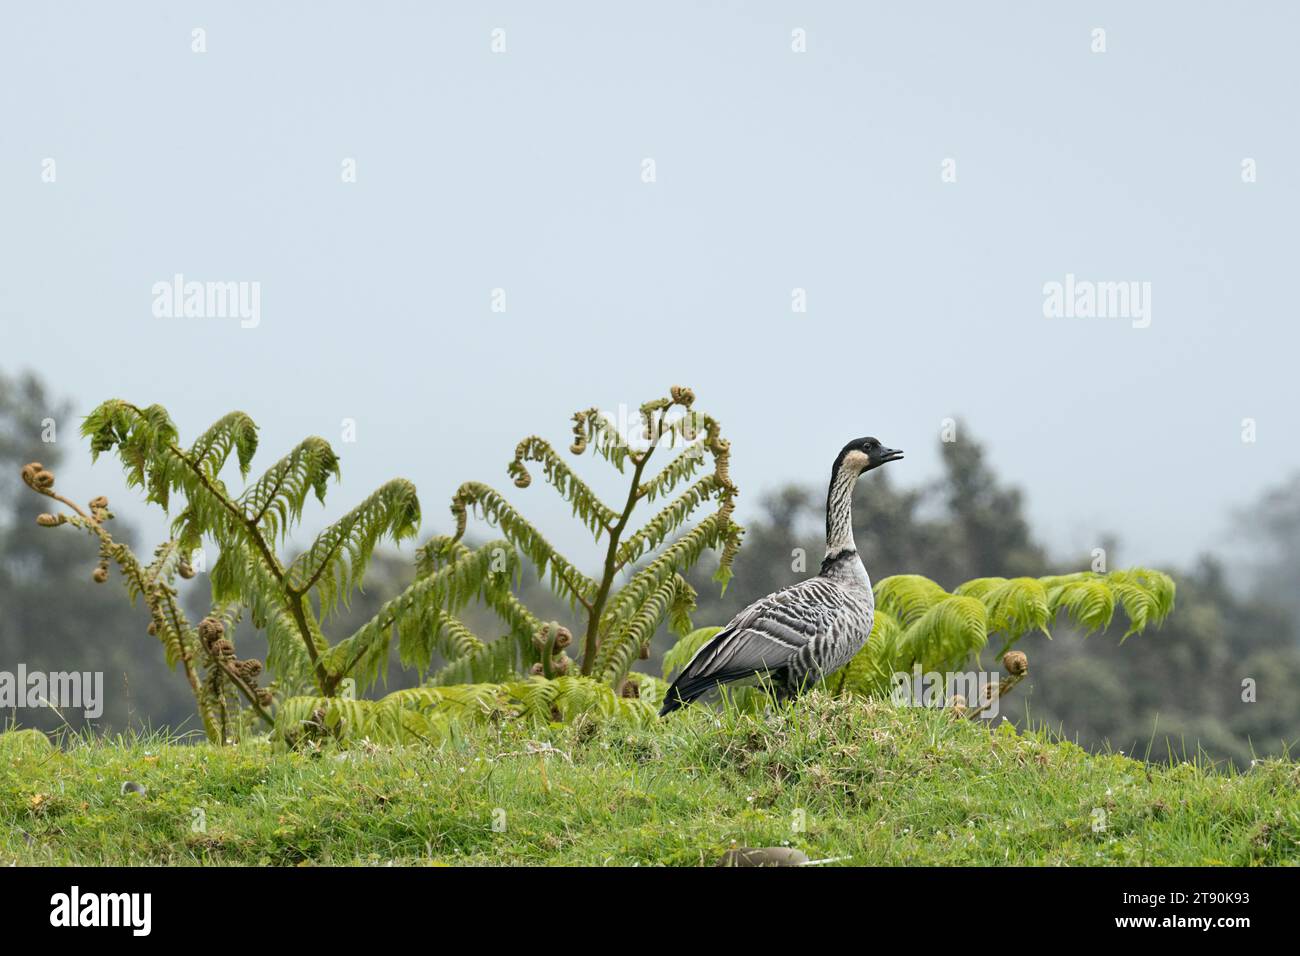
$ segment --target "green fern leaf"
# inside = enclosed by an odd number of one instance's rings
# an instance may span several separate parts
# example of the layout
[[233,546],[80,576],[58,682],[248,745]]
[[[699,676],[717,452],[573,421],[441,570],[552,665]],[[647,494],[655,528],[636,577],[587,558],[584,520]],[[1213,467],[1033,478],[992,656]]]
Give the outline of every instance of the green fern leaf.
[[589,603],[593,600],[598,589],[596,584],[557,553],[548,541],[493,489],[481,483],[469,482],[462,485],[453,500],[452,510],[457,526],[456,539],[463,537],[466,527],[468,508],[472,505],[482,509],[485,518],[497,526],[507,539],[519,549],[549,581],[553,590],[569,598],[571,605],[578,601]]
[[617,554],[618,565],[623,566],[636,562],[644,555],[655,550],[675,532],[699,506],[709,500],[711,495],[721,486],[715,475],[707,475],[684,492],[651,518],[643,528],[620,544]]
[[1042,580],[1047,586],[1049,605],[1054,616],[1060,611],[1065,611],[1068,619],[1075,624],[1084,628],[1085,635],[1095,631],[1104,630],[1110,626],[1116,604],[1116,595],[1110,586],[1099,576],[1058,576]]
[[231,452],[235,451],[241,477],[246,477],[258,445],[257,426],[247,414],[236,410],[228,414],[215,423],[195,441],[187,453],[188,458],[212,477],[216,477],[224,466]]
[[900,669],[910,670],[910,665],[919,664],[925,670],[945,671],[958,669],[979,653],[987,643],[988,617],[984,604],[976,598],[951,594],[939,600],[910,624],[905,624],[902,634],[898,637],[899,659],[908,666]]
[[896,618],[906,628],[917,621],[939,602],[948,597],[943,588],[931,580],[920,575],[897,575],[882,579],[874,588],[876,607]]
[[403,664],[424,670],[430,663],[437,639],[442,632],[442,615],[458,613],[473,599],[506,589],[517,568],[517,554],[505,542],[491,542],[447,565],[436,573],[416,580],[401,593],[383,605],[371,619],[329,651],[327,666],[332,673],[349,675],[355,678],[359,687],[368,687],[387,673],[388,658],[395,627],[399,632]]
[[300,519],[307,495],[312,493],[323,504],[329,478],[339,479],[339,460],[330,445],[322,438],[313,436],[306,439],[262,475],[239,499],[239,504],[247,518],[260,527],[270,541],[283,539],[291,523]]
[[576,475],[547,442],[537,436],[530,436],[518,444],[514,461],[510,464],[508,471],[518,487],[527,487],[532,478],[523,463],[528,460],[542,463],[546,480],[560,492],[563,497],[572,504],[573,512],[597,537],[617,522],[618,514],[601,502],[592,489]]
[[[679,575],[675,574],[669,578],[644,601],[626,626],[603,635],[598,652],[595,670],[611,686],[619,686],[643,650],[647,648],[660,623],[682,603],[684,590],[690,590],[688,583]],[[693,607],[694,592],[690,591],[688,599]],[[688,616],[685,623],[689,626]]]
[[350,591],[361,585],[366,568],[376,546],[382,538],[388,537],[396,543],[415,534],[420,523],[420,508],[414,484],[403,479],[395,479],[382,486],[353,510],[321,532],[311,547],[289,566],[286,576],[292,590],[303,594],[315,587],[320,597],[322,612],[327,615],[334,611],[340,600],[347,607]]

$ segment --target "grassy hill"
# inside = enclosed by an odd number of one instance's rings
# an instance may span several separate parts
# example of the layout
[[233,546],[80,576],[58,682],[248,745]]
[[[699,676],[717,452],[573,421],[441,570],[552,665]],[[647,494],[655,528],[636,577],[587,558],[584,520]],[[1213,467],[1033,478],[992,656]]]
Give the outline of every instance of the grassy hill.
[[529,728],[512,724],[472,728],[437,746],[326,748],[313,753],[287,753],[261,742],[222,749],[155,738],[68,741],[58,750],[34,731],[0,734],[0,864],[472,864],[713,865],[730,846],[792,845],[816,860],[835,859],[839,865],[918,864],[1300,864],[1300,765],[1280,760],[1259,761],[1245,773],[1220,772],[1200,762],[1153,768],[1122,755],[1092,756],[1070,743],[881,703],[813,696],[782,715],[755,717],[694,707],[648,730],[611,723]]

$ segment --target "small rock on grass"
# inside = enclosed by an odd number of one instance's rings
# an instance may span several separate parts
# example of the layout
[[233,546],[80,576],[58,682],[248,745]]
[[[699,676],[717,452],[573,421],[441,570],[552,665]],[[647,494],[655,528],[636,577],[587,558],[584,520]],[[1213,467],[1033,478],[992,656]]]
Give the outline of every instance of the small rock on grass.
[[734,848],[727,851],[718,865],[724,867],[760,867],[783,866],[799,866],[809,862],[809,857],[799,850],[787,847],[763,847],[759,848]]

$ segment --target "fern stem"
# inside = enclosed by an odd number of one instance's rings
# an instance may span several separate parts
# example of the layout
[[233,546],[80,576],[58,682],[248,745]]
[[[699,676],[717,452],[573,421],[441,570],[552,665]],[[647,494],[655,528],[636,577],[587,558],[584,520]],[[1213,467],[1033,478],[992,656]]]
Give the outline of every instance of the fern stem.
[[631,479],[628,497],[622,513],[616,526],[611,530],[600,589],[588,612],[588,626],[585,638],[581,671],[582,676],[590,676],[596,664],[600,623],[604,607],[619,567],[617,557],[620,538],[627,525],[638,498],[640,478],[654,449],[653,444],[641,457],[633,456],[635,466]]
[[290,612],[297,626],[316,674],[317,682],[324,696],[332,696],[342,675],[331,675],[321,662],[307,618],[305,603],[303,595],[290,595],[288,603]]
[[177,452],[211,494],[244,525],[268,569],[286,595],[288,607],[297,627],[315,671],[317,683],[325,696],[331,696],[335,681],[320,662],[313,636],[307,621],[301,595],[295,594],[289,586],[282,567],[262,535],[256,521],[248,517],[242,509],[214,486],[200,468],[185,455],[180,449],[173,445],[173,450]]
[[193,650],[185,643],[184,636],[190,633],[188,622],[172,597],[164,592],[162,602],[165,607],[165,611],[171,618],[173,627],[179,636],[180,658],[195,697],[197,707],[210,741],[214,739],[215,728],[212,724],[210,705],[193,664]]
[[169,447],[191,471],[210,494],[244,526],[267,567],[286,596],[290,612],[294,620],[313,666],[318,685],[325,696],[330,696],[339,679],[326,671],[319,658],[312,633],[307,621],[302,595],[294,591],[289,585],[284,570],[264,538],[255,520],[249,517],[243,509],[215,486],[197,462],[192,461],[186,452],[173,443],[169,443]]
[[[191,630],[183,613],[172,597],[158,587],[157,575],[144,575],[138,560],[127,546],[118,544],[107,529],[94,516],[88,516],[61,496],[49,495],[69,505],[83,517],[85,526],[101,541],[113,558],[123,576],[131,579],[147,604],[162,604],[166,613],[171,617],[172,625],[178,636],[181,660],[187,681],[191,687],[197,709],[204,726],[205,735],[211,743],[222,743],[201,681],[193,665],[193,649],[185,644],[184,636]],[[172,540],[169,545],[174,548],[176,543]]]

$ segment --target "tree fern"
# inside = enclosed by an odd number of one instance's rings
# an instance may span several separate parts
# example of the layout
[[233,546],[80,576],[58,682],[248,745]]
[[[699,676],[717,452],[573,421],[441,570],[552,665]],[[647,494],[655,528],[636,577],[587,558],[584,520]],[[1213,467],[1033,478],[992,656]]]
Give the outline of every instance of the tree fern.
[[[175,492],[185,497],[173,523],[173,534],[182,553],[211,541],[219,552],[211,570],[214,600],[239,602],[251,610],[254,625],[267,630],[269,668],[290,687],[309,681],[322,696],[333,695],[353,664],[364,665],[364,676],[371,679],[380,668],[372,653],[358,653],[355,659],[333,650],[322,629],[320,615],[332,612],[362,581],[368,561],[381,540],[400,541],[416,533],[421,516],[414,485],[400,479],[387,483],[319,535],[310,548],[285,565],[274,550],[301,516],[309,494],[323,503],[330,477],[339,478],[339,459],[325,439],[308,437],[237,495],[228,490],[220,475],[230,456],[235,456],[241,477],[247,477],[257,445],[257,427],[243,412],[226,415],[203,433],[188,450],[181,447],[174,424],[161,405],[143,408],[115,399],[96,408],[82,424],[95,456],[116,448],[130,484],[144,487],[148,499],[170,509]],[[362,639],[350,639],[342,644],[349,651]]]
[[1175,588],[1171,578],[1160,572],[1142,568],[1104,574],[1089,572],[1035,579],[981,578],[960,585],[951,597],[936,583],[915,575],[887,578],[876,584],[877,616],[869,642],[850,665],[844,682],[851,691],[881,692],[890,673],[911,671],[917,665],[926,670],[957,670],[974,660],[994,634],[1002,637],[1000,656],[1031,631],[1040,630],[1049,637],[1051,624],[1061,614],[1086,633],[1109,626],[1116,604],[1122,606],[1130,622],[1125,637],[1159,625],[1173,609]]
[[[470,510],[478,512],[527,558],[576,616],[581,640],[581,673],[621,687],[634,661],[646,651],[650,637],[666,619],[678,633],[687,633],[696,595],[682,576],[709,548],[721,552],[717,579],[725,585],[742,531],[732,519],[736,489],[728,474],[729,448],[715,419],[693,410],[694,394],[676,386],[669,395],[646,403],[640,409],[641,441],[620,433],[613,419],[594,408],[575,413],[571,454],[591,452],[623,472],[630,470],[628,494],[621,510],[605,505],[541,436],[531,436],[520,442],[506,471],[519,488],[531,485],[530,463],[540,463],[548,483],[568,501],[576,518],[605,546],[605,561],[598,576],[588,577],[562,556],[498,491],[480,482],[466,482],[451,501],[456,536],[424,551],[421,560],[431,567],[444,560],[466,532]],[[486,599],[510,626],[516,641],[522,641],[521,630],[538,622],[514,597],[499,592]],[[669,493],[711,461],[713,469],[663,507],[636,531],[629,527],[638,505]],[[646,473],[652,457],[661,448],[680,449],[657,476]],[[699,509],[714,508],[691,528],[686,525]],[[550,660],[544,653],[536,663],[546,670]],[[616,583],[624,573],[632,574],[619,588]],[[529,644],[520,642],[526,656]]]

